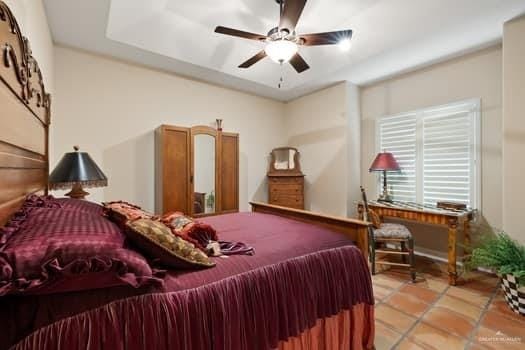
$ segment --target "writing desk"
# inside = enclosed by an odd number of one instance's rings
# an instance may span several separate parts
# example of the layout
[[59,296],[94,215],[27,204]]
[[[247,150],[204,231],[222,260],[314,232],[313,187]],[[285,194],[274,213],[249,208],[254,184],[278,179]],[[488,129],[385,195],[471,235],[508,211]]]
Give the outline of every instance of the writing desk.
[[[449,210],[438,208],[434,206],[429,206],[413,203],[393,201],[395,202],[389,202],[369,201],[369,208],[374,210],[380,217],[389,217],[443,226],[448,227],[448,272],[450,285],[456,285],[457,277],[457,255],[456,251],[457,239],[457,234],[459,225],[463,225],[465,246],[470,243],[470,224],[474,217],[475,210],[470,209],[464,210]],[[359,202],[358,207],[359,218],[363,219],[364,205]]]

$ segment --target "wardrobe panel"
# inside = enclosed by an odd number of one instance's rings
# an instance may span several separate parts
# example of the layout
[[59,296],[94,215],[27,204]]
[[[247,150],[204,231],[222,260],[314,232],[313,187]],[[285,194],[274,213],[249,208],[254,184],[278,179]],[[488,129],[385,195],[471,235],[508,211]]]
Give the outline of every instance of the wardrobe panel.
[[160,206],[156,208],[157,213],[163,214],[174,211],[180,211],[186,213],[190,212],[191,195],[190,176],[190,130],[185,128],[166,126],[161,126],[157,142],[157,168],[158,174],[156,183],[157,187],[157,199],[161,199]]
[[221,209],[222,212],[237,212],[239,209],[239,180],[238,176],[239,172],[239,139],[238,134],[230,133],[221,133],[221,168],[221,179],[220,183],[221,189],[220,193]]

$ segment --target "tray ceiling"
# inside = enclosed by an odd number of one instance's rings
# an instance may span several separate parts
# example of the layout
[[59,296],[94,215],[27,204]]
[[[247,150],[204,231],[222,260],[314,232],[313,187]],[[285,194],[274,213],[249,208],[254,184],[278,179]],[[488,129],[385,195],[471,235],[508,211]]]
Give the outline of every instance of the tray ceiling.
[[[281,66],[267,58],[246,70],[238,69],[238,65],[264,48],[265,44],[216,34],[214,28],[221,25],[257,33],[265,34],[278,23],[279,9],[274,0],[201,0],[197,1],[179,0],[44,0],[54,39],[59,43],[113,56],[280,100],[287,100],[342,80],[348,80],[357,84],[364,84],[380,78],[497,42],[501,38],[503,22],[525,11],[525,0],[309,0],[297,28],[298,33],[319,32],[351,28],[354,32],[351,50],[343,53],[337,46],[319,47],[301,47],[300,52],[312,68],[299,75],[288,64]],[[284,82],[280,90],[277,86],[282,76]]]

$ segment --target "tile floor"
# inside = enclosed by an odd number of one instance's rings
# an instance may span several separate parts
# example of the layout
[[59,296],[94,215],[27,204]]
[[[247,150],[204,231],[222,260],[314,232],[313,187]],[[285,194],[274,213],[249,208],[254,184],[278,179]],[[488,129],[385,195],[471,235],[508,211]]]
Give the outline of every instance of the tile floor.
[[418,257],[417,262],[418,278],[415,284],[410,283],[407,269],[388,269],[377,273],[373,278],[374,293],[376,300],[376,332],[375,345],[377,350],[395,349],[400,350],[410,350],[428,349],[445,350],[466,349],[479,350],[500,349],[504,350],[525,349],[525,317],[515,314],[508,308],[498,285],[499,281],[495,276],[477,272],[468,274],[466,278],[461,278],[457,286],[449,286],[445,264]]

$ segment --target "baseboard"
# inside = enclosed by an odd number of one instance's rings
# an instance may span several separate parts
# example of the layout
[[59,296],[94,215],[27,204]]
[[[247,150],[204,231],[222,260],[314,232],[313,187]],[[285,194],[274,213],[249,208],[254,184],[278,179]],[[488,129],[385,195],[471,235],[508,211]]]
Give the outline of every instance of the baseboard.
[[445,253],[438,251],[430,249],[415,246],[415,255],[426,257],[431,259],[443,262],[448,262],[448,257]]

